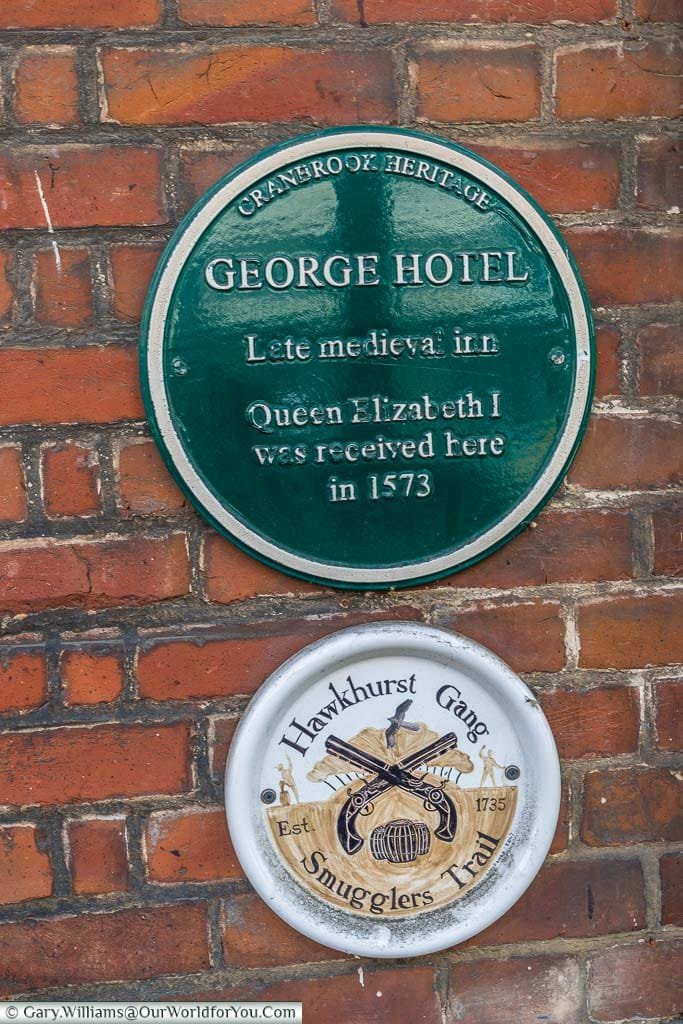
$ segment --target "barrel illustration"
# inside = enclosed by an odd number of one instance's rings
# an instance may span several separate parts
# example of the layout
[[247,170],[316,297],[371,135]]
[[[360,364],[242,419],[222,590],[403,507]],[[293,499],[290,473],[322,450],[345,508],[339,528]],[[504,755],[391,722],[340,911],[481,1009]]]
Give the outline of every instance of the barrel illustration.
[[385,860],[395,863],[409,863],[426,854],[430,847],[430,833],[428,827],[422,822],[405,819],[396,819],[375,828],[370,835],[370,847],[373,857],[377,860]]

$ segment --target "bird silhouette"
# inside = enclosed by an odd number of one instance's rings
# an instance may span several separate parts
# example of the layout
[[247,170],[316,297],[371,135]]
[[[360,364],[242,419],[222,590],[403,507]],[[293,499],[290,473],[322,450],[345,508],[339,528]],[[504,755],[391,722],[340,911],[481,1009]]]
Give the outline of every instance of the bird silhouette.
[[408,709],[413,703],[411,699],[407,699],[398,705],[393,715],[387,720],[391,723],[385,732],[386,746],[392,750],[396,742],[396,735],[401,727],[413,731],[419,731],[420,725],[405,721],[405,715]]

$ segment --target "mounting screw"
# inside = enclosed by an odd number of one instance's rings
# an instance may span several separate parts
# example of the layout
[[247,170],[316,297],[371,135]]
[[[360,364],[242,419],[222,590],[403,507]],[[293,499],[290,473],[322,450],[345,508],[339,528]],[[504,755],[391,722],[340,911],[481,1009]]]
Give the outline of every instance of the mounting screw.
[[506,778],[510,781],[516,781],[520,776],[520,769],[515,765],[510,765],[506,767],[504,774]]
[[566,358],[564,353],[560,348],[556,348],[550,351],[549,357],[552,363],[559,366],[564,364]]
[[274,789],[267,788],[262,791],[260,795],[261,801],[265,804],[269,805],[274,803],[277,795]]
[[175,375],[182,376],[186,375],[188,371],[188,367],[186,363],[181,358],[177,357],[172,360],[172,368]]

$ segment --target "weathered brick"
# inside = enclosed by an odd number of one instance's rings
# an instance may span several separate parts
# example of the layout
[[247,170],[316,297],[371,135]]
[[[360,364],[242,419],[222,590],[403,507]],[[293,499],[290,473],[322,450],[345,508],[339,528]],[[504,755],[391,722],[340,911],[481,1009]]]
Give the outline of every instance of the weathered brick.
[[132,146],[57,145],[48,147],[34,146],[0,149],[0,229],[23,228],[45,229],[49,219],[54,228],[130,225],[153,225],[166,223],[167,218],[161,182],[161,154],[159,150]]
[[539,693],[540,704],[549,720],[561,759],[573,759],[593,756],[602,757],[637,751],[640,720],[638,691],[635,687],[617,686],[605,686],[583,691],[543,690]]
[[40,707],[47,699],[47,666],[44,652],[36,650],[24,650],[7,645],[0,647],[0,714]]
[[141,419],[144,413],[138,380],[137,353],[133,348],[111,345],[103,347],[95,346],[60,349],[0,349],[0,425],[30,423],[57,424],[66,423],[106,423],[123,419]]
[[149,440],[134,439],[122,443],[117,451],[116,460],[120,507],[124,515],[171,514],[187,507],[186,500],[167,469],[155,443]]
[[683,193],[683,156],[680,139],[666,135],[653,139],[641,140],[638,147],[637,164],[636,196],[637,206],[647,209],[666,210],[680,206]]
[[629,578],[632,574],[632,526],[627,514],[597,511],[563,512],[552,511],[542,514],[536,521],[536,528],[528,528],[489,557],[460,573],[437,582],[435,586],[449,585],[455,587],[466,586],[515,587],[564,582],[582,582]]
[[609,598],[581,605],[578,612],[578,624],[581,647],[579,665],[590,668],[631,668],[683,662],[683,634],[680,627],[683,592],[663,595]]
[[263,25],[309,25],[315,23],[315,13],[312,0],[263,0],[255,7],[250,0],[179,0],[178,14],[181,21],[185,23],[220,26]]
[[65,248],[56,246],[52,248],[38,251],[35,258],[34,288],[36,299],[35,317],[40,324],[63,328],[83,328],[93,324],[94,314],[89,251],[83,248]]
[[619,350],[621,339],[619,332],[615,327],[599,326],[596,329],[596,372],[595,393],[596,397],[603,397],[609,395],[617,395],[621,393],[620,374],[620,363]]
[[234,880],[243,878],[243,873],[235,854],[229,836],[224,807],[191,809],[175,812],[164,812],[152,814],[146,822],[144,835],[149,881],[167,883],[195,881]]
[[683,395],[683,332],[680,324],[652,324],[644,328],[638,333],[637,342],[640,355],[640,393],[645,396],[672,395]]
[[79,118],[78,81],[74,49],[70,47],[29,47],[21,51],[15,74],[15,116],[20,123],[40,123],[56,125],[77,125]]
[[477,122],[525,121],[538,118],[540,111],[539,54],[534,46],[481,45],[480,46],[452,47],[421,51],[416,59],[417,79],[417,116],[422,119],[443,122]]
[[560,617],[559,605],[549,602],[509,605],[479,606],[453,614],[444,624],[489,647],[518,672],[557,671],[565,665],[564,625]]
[[48,854],[40,849],[38,842],[40,834],[34,825],[25,824],[0,826],[0,904],[11,904],[46,897],[52,894],[53,877],[51,863]]
[[243,145],[221,146],[214,144],[209,148],[203,146],[199,149],[185,146],[180,152],[183,207],[188,208],[204,195],[216,182],[245,160],[254,155],[256,151],[255,147]]
[[661,918],[662,925],[672,925],[679,926],[683,925],[683,856],[679,853],[673,853],[662,856],[660,860],[660,872],[662,907]]
[[103,3],[99,0],[61,0],[58,5],[51,0],[4,0],[0,12],[0,28],[36,29],[55,28],[131,28],[151,26],[158,22],[160,14],[160,0],[119,0],[115,3]]
[[223,903],[221,922],[224,961],[228,967],[254,967],[259,968],[342,959],[348,957],[344,953],[316,943],[292,928],[270,910],[258,896],[250,894],[231,897]]
[[675,841],[683,839],[683,785],[674,772],[664,769],[642,767],[590,772],[585,778],[584,811],[582,834],[584,841],[591,846],[608,846],[642,842]]
[[371,53],[326,50],[314,51],[276,45],[195,50],[161,49],[104,49],[101,54],[108,120],[124,124],[154,124],[227,123],[233,121],[304,120],[322,125],[393,120],[396,116],[391,57],[378,49]]
[[217,534],[211,533],[204,538],[203,573],[208,600],[220,603],[228,603],[245,600],[260,595],[287,594],[303,594],[320,592],[321,588],[313,583],[286,575],[260,562]]
[[627,50],[622,43],[592,46],[586,44],[559,51],[557,58],[556,91],[556,109],[558,117],[566,120],[587,119],[609,120],[622,118],[655,116],[664,117],[678,115],[681,96],[677,77],[682,70],[681,51],[675,39],[643,41]]
[[14,289],[9,274],[13,264],[13,252],[3,247],[0,251],[0,325],[6,325],[11,320],[14,303]]
[[566,229],[565,236],[577,260],[594,306],[629,305],[678,302],[683,298],[683,284],[678,270],[683,259],[683,230],[676,228],[627,228],[607,226],[580,226]]
[[654,510],[652,516],[654,543],[654,573],[673,576],[683,575],[683,523],[681,519],[680,509],[672,508]]
[[658,942],[654,943],[641,942],[636,945],[616,946],[593,953],[589,958],[588,980],[588,994],[591,1019],[600,1022],[614,1022],[635,1018],[672,1018],[681,1011],[681,977],[683,973],[683,943]]
[[130,796],[185,793],[191,787],[190,766],[190,735],[186,723],[168,725],[104,725],[50,729],[46,731],[18,731],[0,734],[0,803],[12,806],[72,803]]
[[550,854],[560,853],[568,849],[569,841],[569,824],[570,818],[569,795],[567,783],[563,780],[561,792],[561,799],[557,825],[555,832],[549,851]]
[[286,659],[316,639],[359,622],[419,618],[420,614],[410,607],[398,606],[384,611],[348,614],[309,621],[271,623],[267,631],[254,630],[250,636],[220,640],[205,638],[156,642],[142,649],[138,657],[138,677],[140,696],[158,700],[181,700],[253,693],[274,669]]
[[66,441],[44,446],[42,450],[42,475],[45,509],[49,517],[75,516],[88,516],[96,514],[101,511],[99,460],[96,450],[89,444]]
[[544,1020],[557,1024],[573,1024],[580,1019],[582,999],[578,962],[572,957],[537,956],[532,957],[458,964],[451,968],[451,989],[449,1003],[451,1019],[459,1024],[500,1024],[514,1014],[515,1024],[536,1024]]
[[581,487],[602,490],[636,490],[677,485],[682,480],[681,463],[678,455],[683,438],[683,429],[680,422],[669,418],[592,416],[575,462],[570,470],[568,482]]
[[124,817],[74,819],[67,823],[69,861],[72,889],[75,894],[99,894],[125,891],[128,887],[128,868],[126,838],[126,822]]
[[616,8],[613,0],[528,0],[522,5],[511,0],[462,0],[446,2],[442,0],[365,0],[361,6],[356,0],[332,0],[331,9],[334,18],[358,23],[362,26],[400,22],[410,23],[493,22],[521,22],[535,24],[544,24],[556,21],[586,23],[613,20]]
[[666,750],[683,751],[683,680],[670,679],[661,681],[655,684],[654,690],[656,706],[656,744],[659,749]]
[[203,903],[130,909],[98,914],[84,914],[0,925],[0,956],[3,966],[3,979],[20,991],[81,983],[115,980],[141,980],[165,975],[197,973],[209,968],[206,908]]
[[654,22],[674,22],[681,21],[681,14],[680,7],[677,0],[636,0],[635,5],[636,16],[639,20]]
[[78,541],[40,544],[20,543],[0,547],[0,609],[14,613],[60,606],[80,606],[90,608],[148,603],[186,595],[189,588],[189,570],[186,540],[184,534],[174,534],[167,538],[146,538],[139,536],[88,542]]
[[110,256],[113,289],[112,306],[113,313],[116,318],[128,323],[139,323],[150,282],[159,260],[162,248],[159,244],[147,245],[126,245],[112,245]]
[[501,918],[487,929],[466,943],[466,948],[561,938],[571,938],[641,930],[646,925],[645,902],[641,864],[636,860],[594,861],[552,862],[545,865],[520,900]]
[[401,968],[385,969],[364,969],[362,985],[357,970],[350,974],[304,981],[300,979],[267,984],[257,981],[233,988],[199,994],[198,998],[234,1000],[243,999],[302,1001],[308,1018],[315,1024],[339,1024],[345,1022],[356,1024],[441,1024],[442,1016],[436,990],[433,967],[407,965]]
[[64,690],[65,701],[69,706],[90,705],[116,700],[123,693],[124,675],[123,665],[120,657],[114,654],[80,649],[63,651],[60,661],[61,673]]
[[25,481],[23,472],[21,447],[13,445],[0,446],[0,522],[21,522],[26,518],[27,510]]
[[220,780],[224,777],[227,758],[230,747],[238,721],[237,717],[227,716],[217,716],[210,719],[210,747],[209,751],[211,776],[215,780]]

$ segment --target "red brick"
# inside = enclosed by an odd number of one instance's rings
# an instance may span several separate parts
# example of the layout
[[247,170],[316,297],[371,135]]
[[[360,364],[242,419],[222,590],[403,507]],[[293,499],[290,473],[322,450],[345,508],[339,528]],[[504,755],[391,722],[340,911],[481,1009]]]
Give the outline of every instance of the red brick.
[[552,854],[563,852],[568,849],[569,839],[569,822],[570,818],[569,795],[567,783],[564,780],[562,784],[561,799],[558,820],[554,837],[550,847],[549,853]]
[[445,580],[439,581],[434,586],[473,587],[486,586],[503,588],[563,582],[586,582],[628,578],[632,576],[631,525],[629,517],[621,513],[589,511],[552,512],[541,514],[534,528],[528,528],[492,555],[468,569]]
[[150,282],[160,258],[162,246],[156,245],[113,245],[110,255],[113,291],[112,307],[114,315],[117,319],[130,323],[139,322]]
[[252,967],[259,968],[342,959],[346,958],[346,954],[318,944],[293,929],[269,909],[258,896],[250,894],[232,897],[224,902],[221,920],[224,962],[230,967]]
[[94,515],[101,511],[99,468],[99,459],[96,451],[91,445],[74,442],[58,442],[57,444],[44,446],[42,452],[42,474],[45,510],[49,517]]
[[20,522],[26,518],[27,510],[25,484],[22,463],[21,447],[9,445],[0,447],[0,522]]
[[540,1021],[550,1021],[554,1024],[574,1024],[581,1016],[581,988],[578,962],[572,957],[533,957],[458,964],[451,968],[450,1019],[461,1024],[498,1024],[509,1019],[513,1009],[515,1024],[536,1024]]
[[559,605],[549,602],[535,604],[529,603],[506,606],[480,606],[456,613],[447,625],[490,648],[518,672],[557,671],[565,665],[564,625],[560,617]]
[[170,725],[105,725],[49,729],[45,731],[18,731],[0,734],[0,803],[12,806],[67,803],[133,796],[184,793],[191,787],[190,768],[190,738],[187,724],[178,723]]
[[633,305],[644,303],[666,303],[680,301],[683,297],[683,288],[679,271],[683,255],[683,230],[676,228],[663,229],[579,226],[567,229],[564,234],[577,260],[594,306]]
[[683,156],[680,139],[670,136],[661,136],[655,139],[642,140],[638,148],[636,194],[637,205],[646,209],[665,210],[680,206],[683,195]]
[[138,380],[137,353],[135,349],[110,345],[105,347],[93,346],[62,349],[0,349],[0,425],[35,423],[51,424],[72,423],[106,423],[124,419],[140,419],[145,415]]
[[540,108],[539,54],[534,46],[491,46],[450,47],[421,52],[417,59],[417,116],[425,120],[444,122],[477,122],[524,121],[539,118]]
[[600,1022],[613,1022],[634,1018],[672,1018],[682,1009],[680,980],[683,972],[683,943],[641,942],[636,945],[611,947],[592,954],[589,963],[589,1004],[591,1019]]
[[672,576],[678,576],[683,574],[683,523],[681,516],[680,509],[662,509],[654,511],[652,517],[654,537],[654,573]]
[[544,24],[557,21],[584,23],[611,20],[615,15],[615,0],[528,0],[523,5],[510,0],[365,0],[361,7],[356,0],[332,0],[331,9],[333,17],[365,25],[401,22],[409,23],[496,22],[521,22],[535,24]]
[[0,550],[0,609],[15,613],[57,606],[76,606],[92,608],[120,605],[137,605],[187,595],[189,588],[189,570],[186,540],[183,534],[174,534],[167,538],[145,538],[139,536],[98,541],[16,545]]
[[593,756],[602,757],[637,751],[640,717],[638,690],[634,687],[618,686],[605,686],[583,691],[544,690],[539,693],[540,703],[550,723],[561,759],[574,759]]
[[679,593],[632,597],[619,597],[597,601],[579,606],[578,621],[581,646],[580,666],[591,668],[635,668],[683,661],[683,633],[680,628],[683,591]]
[[653,324],[642,329],[638,335],[637,342],[640,355],[640,393],[645,396],[674,395],[683,395],[683,333],[680,324]]
[[98,819],[90,818],[69,821],[67,827],[70,873],[73,892],[77,894],[100,894],[126,891],[128,887],[128,869],[126,839],[126,824],[124,816]]
[[617,395],[621,393],[619,348],[621,341],[619,331],[612,327],[601,326],[596,329],[596,376],[595,391],[596,397],[603,397],[607,395]]
[[256,560],[254,556],[245,554],[233,544],[223,539],[220,535],[212,533],[206,536],[204,546],[203,572],[208,600],[226,604],[249,599],[258,595],[320,593],[322,588],[313,583],[288,576]]
[[34,825],[0,826],[0,903],[9,904],[46,897],[52,895],[52,869],[49,856],[38,847],[39,833]]
[[150,26],[158,22],[160,14],[160,0],[119,0],[115,3],[103,3],[99,0],[61,0],[58,5],[51,0],[4,0],[0,9],[0,28],[38,29],[49,28],[130,28]]
[[210,760],[210,769],[212,777],[216,780],[220,780],[224,777],[227,758],[229,750],[238,721],[237,717],[213,717],[210,721],[211,725]]
[[508,143],[482,144],[466,140],[464,144],[490,161],[520,183],[544,208],[553,213],[613,209],[617,204],[619,185],[618,154],[608,146],[578,141],[570,145],[566,142],[548,143],[529,140],[527,145],[513,145]]
[[681,53],[674,39],[636,42],[637,49],[625,49],[622,43],[589,47],[585,43],[557,54],[556,107],[558,117],[566,120],[587,119],[609,120],[630,117],[666,116],[676,117],[680,112],[680,88],[677,78],[681,71]]
[[677,0],[636,0],[635,6],[636,16],[639,20],[654,22],[674,22],[681,21],[681,15],[680,6]]
[[20,650],[7,646],[0,648],[0,714],[40,707],[47,699],[47,667],[44,652]]
[[672,925],[679,926],[683,925],[683,856],[678,853],[663,855],[660,861],[660,872],[662,904],[661,924],[666,925]]
[[36,263],[34,285],[36,300],[36,319],[40,324],[63,328],[81,328],[93,324],[94,314],[89,253],[87,249],[66,249],[55,245],[54,249],[42,250],[36,253]]
[[235,854],[229,837],[224,808],[220,807],[151,814],[146,824],[144,835],[149,881],[167,883],[194,881],[236,880],[244,876]]
[[206,908],[203,903],[158,907],[138,908],[98,914],[84,914],[0,925],[0,958],[3,964],[3,977],[19,991],[111,980],[142,980],[164,975],[199,973],[209,968]]
[[368,621],[416,619],[421,616],[413,609],[402,605],[379,613],[365,612],[308,621],[271,624],[256,636],[256,628],[251,636],[220,640],[205,638],[157,642],[141,650],[138,659],[138,674],[139,690],[142,697],[159,700],[182,700],[252,693],[286,659],[313,641],[332,632]]
[[13,253],[6,249],[0,249],[0,324],[5,324],[11,320],[14,302],[14,290],[9,275],[13,262]]
[[659,749],[666,750],[683,751],[683,680],[670,679],[656,683],[654,689],[656,705],[656,744]]
[[0,153],[0,229],[25,228],[46,229],[46,212],[41,201],[41,190],[53,228],[131,225],[155,225],[167,222],[161,179],[161,152],[156,149],[129,146],[75,145],[34,146],[6,149]]
[[43,123],[57,125],[77,125],[79,118],[78,82],[74,48],[68,47],[29,47],[21,52],[15,74],[15,116],[20,123]]
[[255,154],[257,150],[252,146],[214,146],[209,149],[204,148],[200,149],[186,148],[180,150],[181,172],[183,187],[184,204],[187,209],[204,195],[214,184],[241,163]]
[[157,447],[151,440],[136,440],[124,442],[119,449],[117,463],[120,500],[119,504],[124,515],[171,514],[187,507],[186,499],[175,483],[166,467]]
[[680,483],[682,476],[679,454],[683,440],[683,431],[678,421],[651,417],[633,417],[625,418],[594,416],[589,422],[586,434],[574,464],[569,473],[569,482],[580,487],[603,490],[636,490],[652,488],[663,488]]
[[393,120],[396,115],[391,57],[387,52],[317,51],[280,46],[257,46],[196,50],[156,49],[109,49],[101,52],[108,120],[124,124],[182,124],[305,120],[310,123],[337,124]]
[[505,915],[483,932],[467,942],[466,948],[561,938],[573,938],[639,930],[646,926],[645,902],[641,864],[636,860],[595,861],[557,861],[546,864],[523,896]]
[[263,0],[255,7],[250,0],[179,0],[178,14],[181,21],[186,23],[221,26],[262,25],[309,25],[315,23],[315,12],[313,8],[312,0]]
[[683,838],[683,785],[674,772],[664,769],[642,767],[590,772],[585,778],[584,815],[582,831],[583,841],[592,846],[608,846],[644,842],[677,841]]
[[81,650],[68,650],[63,653],[61,659],[61,672],[64,688],[66,705],[90,705],[113,701],[119,698],[123,692],[124,678],[124,670],[120,657],[114,654]]
[[434,972],[431,967],[407,965],[398,968],[377,970],[364,968],[362,985],[357,969],[351,974],[305,981],[300,979],[267,984],[258,981],[218,992],[200,994],[199,998],[232,1000],[243,999],[302,1001],[306,1020],[316,1024],[416,1024],[441,1024],[442,1018],[438,998],[436,994]]

